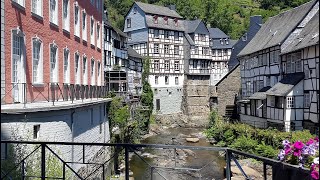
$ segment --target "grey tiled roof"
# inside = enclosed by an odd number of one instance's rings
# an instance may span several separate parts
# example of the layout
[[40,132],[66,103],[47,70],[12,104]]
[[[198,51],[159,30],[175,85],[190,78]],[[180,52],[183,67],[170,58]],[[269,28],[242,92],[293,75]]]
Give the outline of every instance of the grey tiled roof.
[[255,93],[251,95],[248,99],[256,99],[261,100],[266,99],[266,93],[267,95],[266,91],[267,91],[272,87],[268,86],[263,88],[262,89]]
[[183,20],[179,20],[178,23],[177,27],[172,19],[169,18],[168,20],[168,24],[164,24],[166,23],[161,19],[162,18],[158,19],[158,23],[156,24],[154,23],[153,16],[147,15],[146,16],[146,22],[148,27],[161,29],[165,29],[179,31],[184,31],[184,22]]
[[229,36],[227,35],[222,31],[218,28],[209,28],[210,36],[210,38],[218,39],[223,38],[229,38]]
[[128,50],[127,50],[129,58],[130,57],[134,57],[135,58],[142,59],[142,56],[135,51],[131,46],[128,46]]
[[190,45],[195,45],[194,41],[192,39],[189,35],[190,34],[185,34],[185,36]]
[[121,36],[126,37],[128,37],[126,33],[122,32],[121,30],[116,27],[113,26],[110,22],[106,21],[105,22],[105,26],[106,26],[112,29]]
[[235,43],[234,42],[234,41],[229,40],[229,44],[225,44],[225,41],[223,45],[219,42],[221,41],[217,39],[215,40],[213,40],[213,46],[210,47],[213,49],[228,49],[232,48]]
[[309,21],[297,37],[284,49],[282,53],[286,53],[294,51],[310,46],[317,44],[319,44],[319,10],[316,15]]
[[242,56],[246,55],[274,46],[281,44],[286,38],[294,29],[310,10],[317,0],[312,1],[304,4],[300,6],[282,13],[276,16],[272,17],[264,24],[263,24],[261,28],[255,36],[245,47],[237,56]]
[[171,17],[182,18],[176,11],[172,10],[171,10],[167,7],[161,6],[150,4],[148,4],[140,2],[135,2],[145,13],[149,14],[153,14],[167,16]]
[[268,95],[281,96],[286,96],[293,88],[296,85],[303,79],[304,79],[304,73],[292,73],[294,74],[289,74],[284,77],[281,81],[277,83],[265,93]]
[[197,28],[199,25],[201,21],[202,20],[196,19],[198,20],[184,20],[185,30],[186,33],[194,33]]

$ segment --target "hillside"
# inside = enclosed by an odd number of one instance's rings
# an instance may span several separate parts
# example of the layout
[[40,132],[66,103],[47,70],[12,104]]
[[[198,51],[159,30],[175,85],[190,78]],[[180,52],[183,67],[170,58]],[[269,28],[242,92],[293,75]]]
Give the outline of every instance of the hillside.
[[[296,7],[311,0],[141,0],[141,2],[166,6],[170,4],[176,4],[177,12],[186,19],[191,19],[200,18],[212,27],[217,27],[224,31],[226,34],[230,35],[232,39],[238,39],[246,30],[249,24],[249,17],[253,15],[262,15],[264,22],[269,17],[276,15],[291,8]],[[105,7],[107,7],[111,23],[117,27],[123,30],[124,17],[130,8],[134,1],[135,0],[105,0]]]

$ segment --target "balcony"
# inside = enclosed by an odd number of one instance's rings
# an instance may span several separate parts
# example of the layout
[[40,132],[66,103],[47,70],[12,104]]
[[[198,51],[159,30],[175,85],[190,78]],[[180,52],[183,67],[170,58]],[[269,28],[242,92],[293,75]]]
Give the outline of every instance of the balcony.
[[210,75],[211,71],[209,68],[194,69],[190,69],[189,67],[188,74],[191,75]]
[[107,90],[105,86],[79,85],[81,84],[52,83],[48,83],[37,85],[30,83],[14,83],[6,85],[6,89],[2,88],[5,92],[5,94],[0,101],[5,102],[1,106],[1,113],[9,113],[28,112],[43,111],[63,109],[80,106],[90,103],[101,103],[110,100],[105,98],[107,93]]

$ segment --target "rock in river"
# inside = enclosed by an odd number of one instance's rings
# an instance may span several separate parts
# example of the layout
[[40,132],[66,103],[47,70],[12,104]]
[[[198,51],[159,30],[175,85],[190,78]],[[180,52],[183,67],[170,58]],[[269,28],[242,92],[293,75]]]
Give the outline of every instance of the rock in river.
[[189,142],[195,143],[199,142],[199,138],[186,138],[186,141]]

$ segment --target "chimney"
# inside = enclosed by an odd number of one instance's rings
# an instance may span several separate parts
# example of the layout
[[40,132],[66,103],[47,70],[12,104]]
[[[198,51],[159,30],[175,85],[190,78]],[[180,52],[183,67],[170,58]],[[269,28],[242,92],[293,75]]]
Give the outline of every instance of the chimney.
[[176,11],[176,5],[171,4],[171,5],[168,6],[169,9],[175,11]]
[[262,20],[262,16],[260,15],[254,15],[256,16],[251,16],[250,19],[250,26],[254,24],[254,23],[257,24],[261,25],[263,23]]

